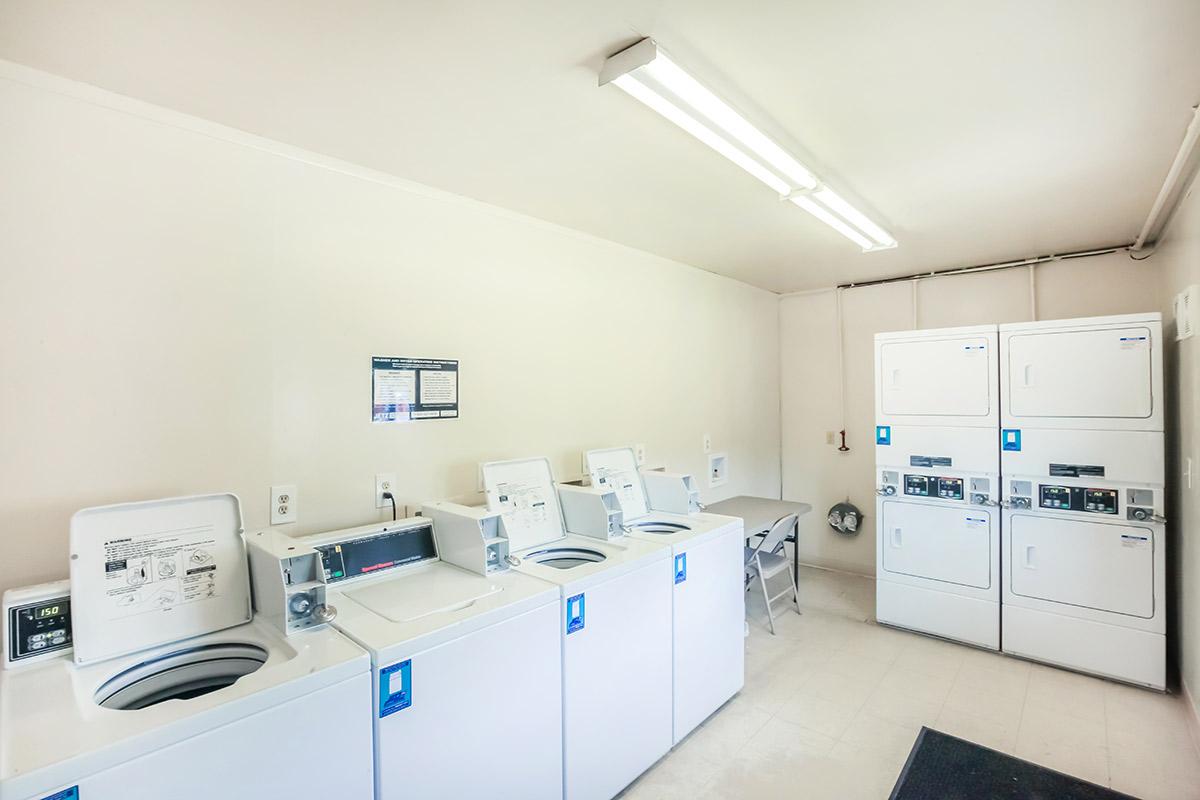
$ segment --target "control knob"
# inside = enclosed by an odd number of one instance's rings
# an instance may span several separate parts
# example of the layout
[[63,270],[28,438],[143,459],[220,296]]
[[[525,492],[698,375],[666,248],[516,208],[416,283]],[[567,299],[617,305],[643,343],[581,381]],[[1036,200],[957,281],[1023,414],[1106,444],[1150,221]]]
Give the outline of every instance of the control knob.
[[1141,521],[1145,521],[1149,519],[1152,513],[1148,509],[1142,508],[1134,508],[1132,511],[1132,516],[1134,520]]

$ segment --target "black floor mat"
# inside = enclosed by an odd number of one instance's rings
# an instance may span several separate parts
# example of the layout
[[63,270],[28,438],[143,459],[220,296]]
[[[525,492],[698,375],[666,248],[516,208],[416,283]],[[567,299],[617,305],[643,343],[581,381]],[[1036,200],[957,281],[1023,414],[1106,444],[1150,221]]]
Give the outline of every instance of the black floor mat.
[[1130,796],[928,728],[922,728],[889,800],[1137,800]]

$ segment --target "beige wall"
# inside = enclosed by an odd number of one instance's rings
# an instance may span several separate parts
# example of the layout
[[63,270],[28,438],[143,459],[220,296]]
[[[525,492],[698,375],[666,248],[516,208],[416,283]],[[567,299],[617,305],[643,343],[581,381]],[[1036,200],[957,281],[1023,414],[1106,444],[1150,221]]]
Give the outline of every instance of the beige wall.
[[[299,533],[376,521],[374,473],[396,472],[401,503],[475,493],[479,460],[537,454],[549,455],[559,478],[576,475],[584,448],[643,441],[650,461],[703,475],[702,435],[730,454],[731,478],[711,499],[742,493],[779,495],[778,318],[776,296],[725,278],[469,201],[452,197],[20,68],[0,64],[0,374],[0,588],[65,576],[69,518],[81,506],[191,493],[230,490],[241,495],[247,528],[265,526],[270,485],[298,483],[299,522],[284,529]],[[369,423],[371,355],[461,359],[461,420],[380,426]]]
[[[827,442],[827,435],[843,427],[838,385],[836,293],[823,292],[783,297],[780,304],[783,497],[813,503],[817,512],[802,519],[801,559],[809,563],[873,575],[874,553],[873,336],[882,331],[1031,320],[1034,295],[1039,320],[1159,310],[1161,302],[1158,271],[1152,262],[1135,262],[1122,253],[1041,264],[1035,270],[1032,295],[1028,268],[929,279],[849,289],[842,292],[845,369],[845,423],[850,451],[843,454]],[[848,497],[868,516],[866,527],[855,537],[841,537],[826,525],[823,512],[831,505]]]
[[[1174,581],[1172,589],[1174,612],[1169,619],[1169,630],[1184,681],[1200,718],[1200,542],[1196,539],[1200,524],[1200,438],[1197,397],[1200,386],[1200,339],[1193,337],[1178,343],[1174,342],[1173,296],[1190,284],[1200,284],[1200,184],[1193,183],[1192,189],[1172,221],[1161,244],[1146,263],[1155,263],[1162,275],[1162,308],[1167,335],[1167,391],[1168,399],[1167,436],[1168,516],[1170,534],[1169,564]],[[1193,476],[1189,487],[1184,476],[1188,458],[1192,463]]]

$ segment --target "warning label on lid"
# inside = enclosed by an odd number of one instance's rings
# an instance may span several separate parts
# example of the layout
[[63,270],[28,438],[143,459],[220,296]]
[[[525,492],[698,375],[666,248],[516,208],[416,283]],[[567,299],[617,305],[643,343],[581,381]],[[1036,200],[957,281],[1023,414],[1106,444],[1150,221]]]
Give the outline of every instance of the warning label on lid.
[[216,540],[211,526],[199,527],[104,541],[104,596],[108,619],[118,619],[151,612],[166,612],[185,604],[217,597],[216,577],[218,568],[214,555]]

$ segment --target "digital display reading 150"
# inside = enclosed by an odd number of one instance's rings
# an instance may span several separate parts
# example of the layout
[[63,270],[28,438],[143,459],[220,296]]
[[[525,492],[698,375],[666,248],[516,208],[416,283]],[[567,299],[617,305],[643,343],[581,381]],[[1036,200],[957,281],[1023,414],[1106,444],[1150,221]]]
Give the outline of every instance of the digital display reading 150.
[[60,615],[64,611],[61,605],[51,605],[49,606],[43,606],[37,609],[35,613],[35,619],[43,619]]

